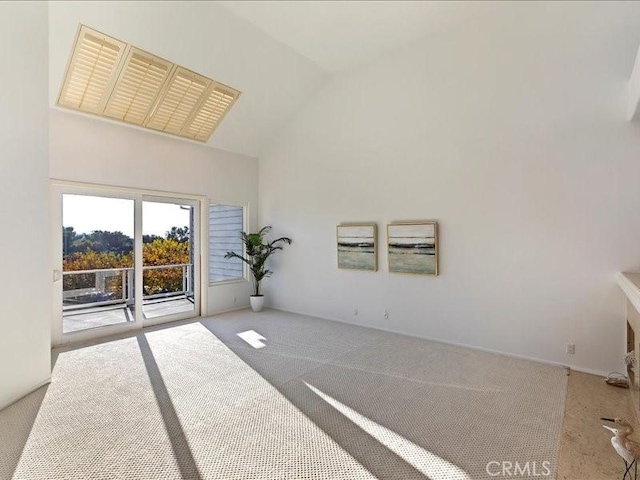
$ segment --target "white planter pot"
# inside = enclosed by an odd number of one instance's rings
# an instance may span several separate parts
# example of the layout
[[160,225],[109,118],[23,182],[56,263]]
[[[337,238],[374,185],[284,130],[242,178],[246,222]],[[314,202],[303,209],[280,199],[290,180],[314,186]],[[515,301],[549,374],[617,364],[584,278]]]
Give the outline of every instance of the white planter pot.
[[251,295],[253,296],[250,296],[250,301],[251,307],[254,312],[260,312],[263,308],[264,302],[264,298],[266,298],[262,295],[256,296]]

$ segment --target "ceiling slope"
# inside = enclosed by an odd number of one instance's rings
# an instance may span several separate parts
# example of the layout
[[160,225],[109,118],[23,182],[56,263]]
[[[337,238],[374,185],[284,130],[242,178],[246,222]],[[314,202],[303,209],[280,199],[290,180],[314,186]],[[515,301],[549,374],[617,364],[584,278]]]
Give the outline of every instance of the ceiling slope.
[[424,36],[452,28],[457,25],[464,25],[482,15],[490,15],[495,5],[481,5],[477,2],[365,1],[220,1],[218,3],[290,47],[332,73],[340,72],[368,62],[381,55],[412,42]]

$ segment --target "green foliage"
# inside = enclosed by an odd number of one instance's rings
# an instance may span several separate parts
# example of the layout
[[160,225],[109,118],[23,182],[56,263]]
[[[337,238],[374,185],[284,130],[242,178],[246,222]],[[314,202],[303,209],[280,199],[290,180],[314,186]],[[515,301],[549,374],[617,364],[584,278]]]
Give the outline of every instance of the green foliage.
[[113,232],[96,230],[88,234],[77,234],[73,227],[64,227],[63,232],[63,252],[65,257],[71,254],[91,250],[95,252],[110,252],[118,254],[125,254],[133,251],[133,239],[119,231]]
[[260,288],[262,280],[272,275],[272,271],[266,268],[266,260],[277,251],[283,249],[284,244],[291,244],[292,240],[287,237],[282,237],[269,241],[265,241],[265,235],[271,231],[272,226],[266,226],[255,233],[251,233],[241,232],[241,236],[244,246],[244,256],[230,250],[225,255],[225,259],[238,258],[247,264],[251,272],[255,295],[260,295]]
[[[172,239],[157,239],[143,246],[143,260],[145,266],[182,264],[189,263],[189,244]],[[146,270],[143,275],[144,295],[150,295],[160,293],[174,292],[182,290],[182,282],[183,276],[181,267]]]
[[150,243],[158,239],[163,239],[163,237],[153,234],[148,234],[150,235],[145,234],[144,236],[143,234],[143,244]]
[[[83,252],[74,253],[63,260],[63,271],[75,271],[101,269],[122,268],[127,268],[133,266],[133,251],[126,254],[111,252],[98,252],[88,249]],[[87,274],[69,275],[63,277],[63,287],[64,291],[87,288],[91,288],[95,286],[95,273],[85,273]],[[119,297],[122,293],[122,283],[121,276],[117,275],[108,279],[105,286],[107,291],[113,293]]]
[[[97,231],[90,234],[77,235],[72,227],[65,227],[63,233],[63,245],[70,245],[71,249],[65,249],[63,264],[63,271],[73,271],[103,269],[130,268],[134,263],[133,240],[120,232],[105,232]],[[171,238],[163,238],[155,235],[145,236],[143,247],[143,265],[147,266],[185,264],[189,263],[188,227],[184,229],[178,228],[176,234]],[[182,267],[175,268],[145,270],[143,275],[144,295],[182,291]],[[92,288],[95,284],[95,273],[82,274],[65,276],[63,285],[64,291],[86,288]],[[122,282],[120,273],[108,278],[105,285],[106,290],[120,297],[122,293]],[[187,241],[179,240],[179,234],[187,235]],[[73,251],[80,248],[84,250]],[[167,232],[168,237],[171,232]]]
[[166,232],[166,239],[174,240],[181,243],[186,243],[190,241],[190,236],[189,227],[185,226],[181,228],[173,226],[171,230]]

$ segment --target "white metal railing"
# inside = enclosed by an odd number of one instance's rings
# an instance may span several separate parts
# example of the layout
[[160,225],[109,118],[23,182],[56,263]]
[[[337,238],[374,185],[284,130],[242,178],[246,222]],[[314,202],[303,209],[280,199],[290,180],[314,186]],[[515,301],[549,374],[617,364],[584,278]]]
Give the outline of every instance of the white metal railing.
[[[63,311],[97,307],[124,303],[132,306],[134,299],[134,267],[123,267],[121,268],[92,269],[86,270],[64,271],[63,278],[76,275],[95,274],[94,286],[80,289],[65,290],[63,285]],[[142,267],[143,272],[152,270],[171,269],[181,268],[182,278],[182,290],[147,295],[143,295],[143,300],[162,298],[184,295],[188,297],[193,297],[193,292],[191,268],[194,264],[188,263],[178,264],[146,266]],[[99,297],[107,294],[107,279],[114,278],[120,276],[121,286],[121,294],[119,298],[109,298],[104,300],[82,301],[81,297]]]

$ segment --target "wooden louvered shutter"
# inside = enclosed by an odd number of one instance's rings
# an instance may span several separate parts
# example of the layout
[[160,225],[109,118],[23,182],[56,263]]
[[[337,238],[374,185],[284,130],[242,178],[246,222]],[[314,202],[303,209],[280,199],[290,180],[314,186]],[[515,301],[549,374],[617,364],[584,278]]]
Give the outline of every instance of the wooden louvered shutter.
[[122,71],[117,81],[104,111],[104,115],[141,126],[147,117],[159,94],[173,65],[169,62],[133,47],[131,47],[123,66]]
[[202,99],[203,95],[212,81],[207,78],[189,71],[181,67],[177,67],[169,81],[158,103],[145,125],[150,128],[173,134],[180,134]]
[[214,82],[211,87],[206,99],[197,111],[183,133],[187,137],[202,141],[207,141],[215,129],[236,100],[239,95],[238,91]]
[[113,38],[81,25],[78,31],[58,100],[58,105],[196,140],[206,142],[229,110],[238,99],[240,92]]
[[58,105],[92,113],[102,113],[106,102],[111,91],[126,44],[83,26],[78,31],[73,53],[68,66],[66,77],[61,90],[58,101]]

